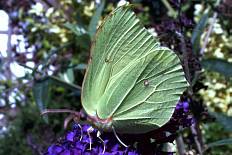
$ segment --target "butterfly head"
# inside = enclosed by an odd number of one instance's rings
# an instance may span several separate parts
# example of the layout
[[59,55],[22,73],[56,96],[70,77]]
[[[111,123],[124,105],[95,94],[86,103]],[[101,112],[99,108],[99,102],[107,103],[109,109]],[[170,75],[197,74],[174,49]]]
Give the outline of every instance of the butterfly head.
[[106,119],[102,119],[97,116],[88,116],[88,121],[90,121],[93,125],[94,126],[99,129],[104,131],[108,132],[112,131],[112,126],[113,128],[112,123],[112,117]]

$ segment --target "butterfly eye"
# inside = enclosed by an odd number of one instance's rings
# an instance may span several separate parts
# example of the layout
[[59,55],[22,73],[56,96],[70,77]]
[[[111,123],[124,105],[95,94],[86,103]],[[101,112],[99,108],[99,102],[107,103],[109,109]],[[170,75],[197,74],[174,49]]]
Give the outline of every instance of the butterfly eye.
[[144,85],[145,87],[149,86],[149,81],[148,80],[144,80]]

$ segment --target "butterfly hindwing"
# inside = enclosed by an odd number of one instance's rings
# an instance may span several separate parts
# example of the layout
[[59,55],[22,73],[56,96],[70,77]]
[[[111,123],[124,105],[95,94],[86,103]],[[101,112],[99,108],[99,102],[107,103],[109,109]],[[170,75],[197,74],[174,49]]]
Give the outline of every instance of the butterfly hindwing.
[[[114,120],[114,124],[119,132],[134,133],[139,133],[146,132],[163,125],[170,119],[181,94],[185,90],[188,85],[184,77],[184,73],[181,66],[178,58],[173,52],[166,48],[160,48],[155,52],[159,52],[148,65],[141,75],[137,80],[136,84],[113,115]],[[135,125],[140,127],[135,128]],[[143,83],[147,81],[147,84]]]

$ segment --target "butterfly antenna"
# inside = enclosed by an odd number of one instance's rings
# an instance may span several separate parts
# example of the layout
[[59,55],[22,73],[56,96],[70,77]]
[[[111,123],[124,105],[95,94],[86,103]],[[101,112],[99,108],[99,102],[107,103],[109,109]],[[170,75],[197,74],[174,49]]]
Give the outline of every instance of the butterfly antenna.
[[89,137],[89,141],[90,141],[89,143],[90,147],[90,151],[91,149],[92,141],[90,133],[93,132],[94,128],[93,130],[93,127],[90,127],[87,129],[87,133]]
[[116,132],[113,126],[112,125],[112,129],[114,134],[117,139],[124,147],[128,147],[126,144],[121,141]]
[[100,137],[101,133],[99,130],[97,133],[97,136],[103,144],[103,149],[102,154],[106,153],[105,152],[105,148],[106,150],[105,144],[102,138]]
[[68,113],[73,114],[79,116],[80,115],[79,112],[73,110],[65,109],[46,109],[42,111],[41,114],[42,115],[44,115],[50,113]]
[[69,116],[65,118],[64,123],[64,129],[66,129],[69,123],[75,116],[72,114],[69,115]]

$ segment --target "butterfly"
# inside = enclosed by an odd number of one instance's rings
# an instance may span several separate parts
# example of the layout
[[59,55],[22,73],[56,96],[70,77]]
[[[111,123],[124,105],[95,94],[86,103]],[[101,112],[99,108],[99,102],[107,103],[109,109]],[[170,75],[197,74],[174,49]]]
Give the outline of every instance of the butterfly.
[[99,27],[91,46],[91,55],[88,63],[88,67],[83,81],[81,98],[83,108],[91,124],[99,129],[107,131],[115,131],[119,133],[128,133],[133,134],[146,133],[162,126],[169,121],[173,113],[177,103],[182,93],[188,86],[179,58],[173,51],[166,47],[161,46],[157,38],[152,35],[142,24],[128,5],[124,5],[117,8],[107,16]]

